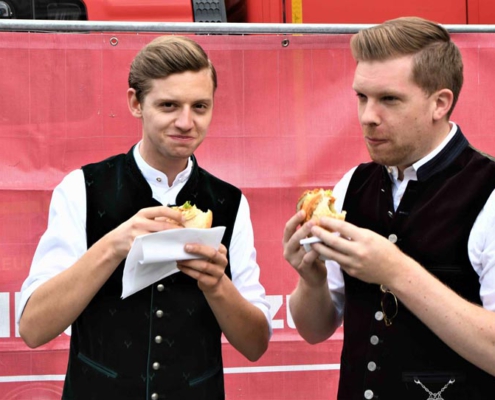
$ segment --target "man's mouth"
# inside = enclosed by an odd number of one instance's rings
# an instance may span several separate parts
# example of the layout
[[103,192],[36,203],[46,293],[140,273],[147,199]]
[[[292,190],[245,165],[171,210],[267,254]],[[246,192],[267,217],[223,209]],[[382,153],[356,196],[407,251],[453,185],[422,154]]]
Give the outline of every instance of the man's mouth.
[[386,143],[387,141],[388,140],[375,138],[367,136],[366,135],[365,139],[368,145],[374,146]]
[[191,141],[195,138],[191,136],[179,135],[169,135],[169,138],[173,139],[171,140],[186,141]]

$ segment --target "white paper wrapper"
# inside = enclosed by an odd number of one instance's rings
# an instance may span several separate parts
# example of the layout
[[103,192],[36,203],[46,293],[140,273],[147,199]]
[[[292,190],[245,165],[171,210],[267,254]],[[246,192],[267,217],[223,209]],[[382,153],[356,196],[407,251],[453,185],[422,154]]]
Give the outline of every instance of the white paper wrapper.
[[136,237],[126,260],[123,275],[122,282],[123,288],[121,297],[123,299],[152,284],[178,271],[176,262],[182,260],[194,259],[199,257],[188,253],[183,250],[186,243],[195,243],[210,246],[216,249],[220,246],[226,227],[215,227],[210,229],[203,229],[189,228],[168,230],[149,234]]
[[[314,243],[322,243],[322,242],[319,238],[312,236],[314,237],[311,237],[303,239],[300,240],[300,244],[304,247],[305,251],[308,252],[312,250],[311,244]],[[319,258],[320,259],[324,261],[326,261],[330,259],[322,255],[320,255]]]

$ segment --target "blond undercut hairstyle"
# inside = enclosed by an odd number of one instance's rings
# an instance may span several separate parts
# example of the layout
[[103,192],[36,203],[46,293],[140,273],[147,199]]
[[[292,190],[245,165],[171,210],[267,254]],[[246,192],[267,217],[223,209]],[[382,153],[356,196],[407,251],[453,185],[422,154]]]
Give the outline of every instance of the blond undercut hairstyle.
[[129,87],[135,90],[137,99],[141,104],[148,92],[151,90],[152,80],[165,78],[173,74],[187,72],[187,71],[198,72],[204,69],[210,70],[214,92],[217,87],[217,75],[214,67],[203,48],[196,42],[186,37],[180,36],[160,36],[152,41],[140,50],[133,60],[131,64],[128,80]]
[[382,24],[362,30],[353,36],[350,44],[353,57],[357,61],[383,61],[413,54],[413,63],[412,80],[429,95],[438,90],[445,89],[451,90],[453,94],[453,104],[446,116],[450,116],[457,102],[463,83],[463,65],[462,58],[459,48],[452,42],[449,32],[437,23],[417,17],[403,17],[387,21]]

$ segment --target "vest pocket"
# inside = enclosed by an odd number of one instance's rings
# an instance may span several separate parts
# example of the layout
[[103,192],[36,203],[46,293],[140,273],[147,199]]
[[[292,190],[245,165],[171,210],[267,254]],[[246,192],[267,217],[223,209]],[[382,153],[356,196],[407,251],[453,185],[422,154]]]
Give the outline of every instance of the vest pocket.
[[117,372],[114,371],[94,361],[83,354],[82,353],[78,353],[77,358],[84,363],[93,369],[106,376],[112,378],[117,378],[118,376]]
[[465,381],[465,374],[461,372],[455,371],[420,371],[414,372],[405,372],[402,374],[403,382],[413,382],[418,379],[424,383],[445,383],[454,378],[456,382],[461,382]]
[[189,382],[189,386],[194,386],[199,384],[206,380],[207,380],[216,375],[221,369],[221,365],[218,365],[213,368],[206,371],[201,375],[198,377],[190,380]]

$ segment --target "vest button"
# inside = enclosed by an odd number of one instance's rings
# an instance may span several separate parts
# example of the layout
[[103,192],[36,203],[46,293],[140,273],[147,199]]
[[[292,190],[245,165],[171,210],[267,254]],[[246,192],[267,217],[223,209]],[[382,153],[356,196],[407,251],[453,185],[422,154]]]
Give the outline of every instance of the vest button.
[[158,310],[156,313],[156,317],[158,318],[162,318],[164,314],[165,313],[161,310]]
[[378,310],[375,314],[375,318],[378,322],[379,321],[383,320],[383,312],[379,311]]
[[160,367],[160,363],[156,362],[155,361],[152,365],[152,367],[154,370],[158,370]]
[[158,400],[159,398],[158,394],[157,393],[153,393],[151,396],[151,400]]
[[372,345],[377,345],[379,343],[379,339],[378,336],[374,335],[370,337],[370,341]]
[[369,400],[373,398],[374,396],[374,394],[372,390],[366,390],[364,393],[364,395],[365,399]]
[[156,336],[155,338],[155,342],[158,344],[162,343],[162,337],[160,336]]
[[162,284],[158,284],[157,286],[157,290],[160,292],[162,292],[164,289],[164,285]]
[[376,370],[377,366],[375,362],[371,361],[372,362],[369,362],[367,366],[368,370],[372,372]]
[[393,234],[392,234],[388,236],[388,240],[392,243],[394,244],[396,243],[398,239],[397,235]]

